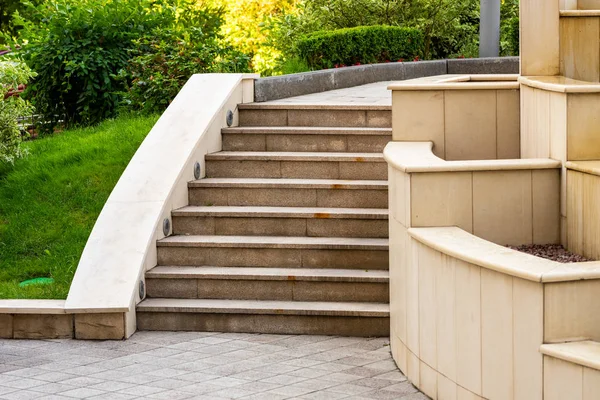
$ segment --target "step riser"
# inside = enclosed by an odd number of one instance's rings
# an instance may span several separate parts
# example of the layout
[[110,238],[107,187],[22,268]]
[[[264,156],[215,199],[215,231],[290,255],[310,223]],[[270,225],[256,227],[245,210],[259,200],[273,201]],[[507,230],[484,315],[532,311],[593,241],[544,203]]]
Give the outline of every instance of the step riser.
[[293,110],[279,110],[241,109],[239,115],[239,126],[273,126],[324,127],[362,127],[385,128],[391,127],[391,111],[385,110],[326,110],[328,109],[314,110],[299,109]]
[[294,152],[352,152],[381,153],[388,142],[392,140],[391,135],[315,135],[311,134],[299,135],[280,135],[240,134],[223,134],[223,151],[253,151]]
[[204,206],[271,206],[294,207],[328,207],[351,208],[388,208],[388,190],[360,189],[343,189],[281,188],[198,188],[190,187],[189,192],[189,205]]
[[190,313],[167,313],[137,312],[137,329],[144,331],[190,331],[244,333],[330,335],[366,337],[383,337],[389,335],[389,318],[363,317],[300,316],[278,315],[224,314]]
[[388,283],[296,281],[291,276],[288,280],[223,280],[201,279],[146,279],[147,296],[155,298],[186,298],[248,300],[314,301],[369,302],[382,302],[386,303],[390,300]]
[[351,237],[374,238],[388,238],[388,220],[363,219],[291,218],[248,218],[226,217],[181,217],[173,216],[173,234],[180,235],[212,235],[235,236],[298,236],[321,237]]
[[378,269],[389,269],[388,250],[331,250],[297,249],[251,248],[209,247],[176,247],[158,247],[158,265],[189,266],[211,265],[209,266],[296,268],[302,267],[309,268]]
[[208,178],[264,178],[319,179],[366,180],[387,180],[387,164],[383,162],[362,162],[358,161],[348,162],[326,161],[236,161],[229,160],[219,161],[211,160],[206,162],[206,172]]

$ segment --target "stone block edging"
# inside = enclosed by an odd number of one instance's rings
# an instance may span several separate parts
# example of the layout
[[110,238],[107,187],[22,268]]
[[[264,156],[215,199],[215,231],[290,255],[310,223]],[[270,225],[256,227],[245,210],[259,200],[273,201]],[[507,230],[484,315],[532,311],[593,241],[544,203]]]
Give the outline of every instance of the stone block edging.
[[519,74],[519,57],[500,57],[494,58],[460,59],[424,61],[413,62],[372,64],[339,68],[255,79],[255,102],[262,102],[284,98],[345,88],[377,82],[412,79],[422,77],[447,74]]

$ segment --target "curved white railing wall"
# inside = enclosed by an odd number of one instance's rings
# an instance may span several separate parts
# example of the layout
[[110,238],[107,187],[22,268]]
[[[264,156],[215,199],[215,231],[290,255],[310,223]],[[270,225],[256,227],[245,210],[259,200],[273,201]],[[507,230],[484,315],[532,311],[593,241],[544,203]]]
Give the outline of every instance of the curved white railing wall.
[[[91,325],[114,330],[114,336],[130,336],[135,330],[135,306],[140,300],[139,286],[146,270],[156,265],[156,241],[164,237],[163,221],[171,218],[171,210],[188,205],[187,182],[194,180],[194,164],[199,161],[204,176],[204,155],[221,150],[221,128],[226,126],[227,111],[235,112],[233,124],[237,123],[237,104],[253,101],[253,80],[258,76],[247,74],[203,74],[193,76],[187,83],[150,132],[130,162],[107,201],[95,225],[81,257],[65,306],[66,313],[100,313]],[[77,337],[77,315],[75,319]]]

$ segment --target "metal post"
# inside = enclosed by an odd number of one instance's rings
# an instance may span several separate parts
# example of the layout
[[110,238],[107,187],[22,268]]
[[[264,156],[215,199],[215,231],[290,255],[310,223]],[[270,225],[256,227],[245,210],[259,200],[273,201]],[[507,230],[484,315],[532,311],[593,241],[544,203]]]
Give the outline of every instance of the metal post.
[[499,56],[500,28],[500,0],[480,0],[480,34],[479,57],[495,57]]

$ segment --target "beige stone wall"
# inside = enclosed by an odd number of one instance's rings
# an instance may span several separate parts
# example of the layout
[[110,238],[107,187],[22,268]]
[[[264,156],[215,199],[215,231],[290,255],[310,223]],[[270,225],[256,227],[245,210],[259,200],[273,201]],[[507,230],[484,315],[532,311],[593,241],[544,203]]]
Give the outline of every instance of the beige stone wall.
[[410,237],[403,226],[395,222],[391,231],[391,249],[392,264],[390,269],[391,311],[391,343],[393,356],[401,370],[405,372],[412,383],[433,399],[479,398],[494,399],[542,399],[542,355],[538,352],[543,340],[543,284],[510,276],[468,263],[430,248]]
[[24,313],[0,314],[0,339],[84,339],[119,340],[125,338],[124,323],[125,313],[93,314],[71,314],[61,313],[43,314],[32,312]]
[[408,174],[393,168],[388,170],[390,197],[390,216],[405,227],[428,227],[457,226],[477,236],[501,245],[544,244],[560,242],[560,169],[494,171],[436,172],[413,173]]
[[566,399],[573,400],[594,400],[598,399],[600,391],[600,371],[549,356],[544,356],[544,367],[545,375],[544,386],[545,400],[562,400]]
[[566,241],[568,249],[574,252],[596,260],[600,259],[600,212],[599,208],[600,202],[600,176],[572,170],[568,170],[567,175],[567,218]]
[[[560,17],[560,75],[574,79],[591,82],[600,82],[600,17]],[[589,5],[582,1],[581,1],[582,5]]]
[[[587,400],[595,397],[581,397],[580,393],[593,394],[598,382],[582,382],[582,374],[597,375],[595,371],[586,371],[583,359],[600,351],[598,342],[579,342],[586,339],[598,341],[600,332],[600,280],[599,263],[561,264],[505,249],[470,235],[457,228],[406,228],[396,220],[390,220],[390,262],[391,349],[395,361],[411,382],[433,399],[552,399],[576,399]],[[557,372],[549,371],[542,357],[551,350],[561,352],[570,360]],[[547,346],[564,346],[565,342],[585,348],[578,354],[571,350],[543,349]],[[568,369],[564,382],[556,377]],[[600,365],[592,364],[592,370],[600,370]],[[576,385],[571,376],[579,377]]]
[[392,96],[392,124],[394,141],[431,141],[435,144],[433,150],[436,156],[446,160],[478,160],[519,158],[519,133],[520,129],[519,104],[519,91],[514,89],[480,90],[426,90],[422,91],[394,90]]
[[559,53],[559,6],[572,0],[531,0],[520,2],[520,19],[521,23],[520,40],[520,70],[522,76],[549,76],[558,75],[560,70]]

